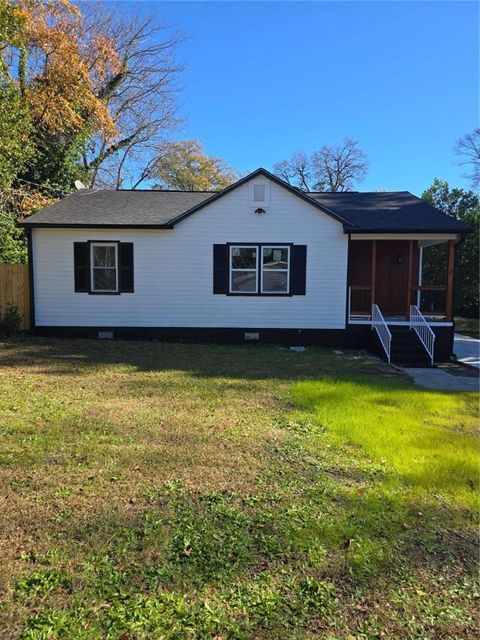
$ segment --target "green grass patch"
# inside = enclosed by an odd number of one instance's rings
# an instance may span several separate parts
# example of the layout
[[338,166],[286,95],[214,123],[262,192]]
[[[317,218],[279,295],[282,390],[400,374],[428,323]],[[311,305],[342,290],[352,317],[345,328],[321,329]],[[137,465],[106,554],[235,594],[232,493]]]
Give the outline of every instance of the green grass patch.
[[342,380],[326,379],[299,383],[293,389],[292,395],[296,404],[312,412],[316,424],[334,437],[337,442],[350,442],[361,447],[372,459],[383,463],[387,468],[396,471],[394,482],[401,480],[427,494],[440,494],[446,499],[454,499],[456,503],[474,509],[478,506],[479,479],[480,465],[475,394],[448,394],[411,388],[407,383],[376,378]]
[[342,356],[321,348],[295,353],[281,347],[196,345],[46,340],[27,339],[0,344],[0,478],[2,518],[0,544],[0,638],[7,640],[246,640],[289,639],[361,640],[438,638],[465,639],[474,637],[478,626],[478,458],[476,394],[425,393],[381,362],[350,351]]

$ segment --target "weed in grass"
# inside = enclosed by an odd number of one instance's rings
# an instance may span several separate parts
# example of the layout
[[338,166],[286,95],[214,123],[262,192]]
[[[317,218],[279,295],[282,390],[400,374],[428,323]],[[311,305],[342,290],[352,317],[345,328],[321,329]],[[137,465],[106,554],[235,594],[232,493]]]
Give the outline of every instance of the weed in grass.
[[63,573],[57,570],[52,569],[50,570],[34,572],[27,577],[20,579],[15,586],[15,595],[19,598],[28,598],[42,596],[51,591],[60,587],[69,588],[71,584],[67,576]]

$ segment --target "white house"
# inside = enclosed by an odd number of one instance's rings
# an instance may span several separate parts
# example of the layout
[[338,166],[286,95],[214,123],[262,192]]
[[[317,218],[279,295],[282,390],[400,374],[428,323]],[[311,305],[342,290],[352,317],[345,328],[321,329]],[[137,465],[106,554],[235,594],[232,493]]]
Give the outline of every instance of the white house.
[[[407,192],[381,193],[303,193],[261,168],[221,192],[137,191],[80,190],[22,222],[28,232],[32,283],[32,325],[36,334],[44,335],[242,342],[255,340],[293,344],[325,343],[370,346],[376,340],[387,357],[422,362],[432,356],[435,337],[435,357],[442,360],[451,354],[453,331],[452,305],[454,248],[467,231],[466,227]],[[447,243],[449,264],[443,288],[422,283],[422,248],[437,243]],[[406,331],[413,319],[415,332]]]

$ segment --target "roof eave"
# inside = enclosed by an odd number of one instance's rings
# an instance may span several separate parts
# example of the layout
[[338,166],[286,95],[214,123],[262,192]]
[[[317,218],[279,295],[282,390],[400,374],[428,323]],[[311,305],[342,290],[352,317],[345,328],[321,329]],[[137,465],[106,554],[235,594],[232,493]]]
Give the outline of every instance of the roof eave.
[[119,229],[173,229],[173,225],[169,223],[170,224],[117,224],[113,223],[109,224],[105,223],[97,224],[99,223],[89,223],[91,224],[83,223],[35,223],[36,222],[29,223],[25,221],[23,222],[18,222],[17,225],[24,228],[92,228]]
[[407,233],[416,234],[440,234],[449,235],[453,234],[462,235],[466,235],[470,233],[470,230],[447,229],[449,230],[444,229],[432,228],[427,229],[423,228],[419,229],[405,228],[398,229],[384,228],[357,228],[349,227],[345,229],[344,233],[367,234],[403,234]]

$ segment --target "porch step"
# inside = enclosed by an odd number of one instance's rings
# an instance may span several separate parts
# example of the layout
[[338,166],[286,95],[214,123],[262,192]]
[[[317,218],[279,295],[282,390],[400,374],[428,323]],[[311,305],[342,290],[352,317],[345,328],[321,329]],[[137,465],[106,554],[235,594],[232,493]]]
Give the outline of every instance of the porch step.
[[392,335],[391,352],[391,363],[405,367],[431,367],[431,362],[429,356],[419,339],[415,331],[411,330],[408,326],[402,326],[390,325],[389,328]]

